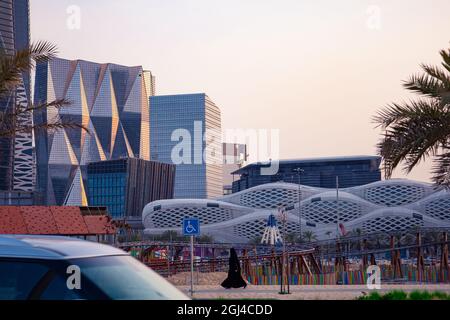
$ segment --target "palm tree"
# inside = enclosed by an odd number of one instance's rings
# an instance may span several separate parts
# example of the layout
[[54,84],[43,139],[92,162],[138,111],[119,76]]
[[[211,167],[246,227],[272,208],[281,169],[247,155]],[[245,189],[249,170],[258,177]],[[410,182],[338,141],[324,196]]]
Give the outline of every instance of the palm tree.
[[434,183],[450,187],[450,49],[440,51],[442,62],[440,66],[421,65],[423,73],[412,75],[403,85],[406,89],[420,95],[418,99],[402,103],[393,103],[380,110],[374,118],[375,123],[385,131],[378,145],[378,152],[383,157],[386,176],[388,179],[392,174],[393,170],[403,163],[403,170],[408,173],[422,160],[432,157],[433,165],[432,173]]
[[308,230],[304,232],[303,231],[303,236],[302,238],[307,242],[311,242],[315,240],[316,240],[316,236],[312,231]]
[[298,242],[298,235],[296,233],[292,232],[291,232],[287,234],[285,238],[286,242],[287,243],[294,244]]
[[214,237],[210,235],[202,235],[198,237],[197,240],[198,243],[214,243]]
[[362,248],[362,240],[361,238],[364,233],[362,229],[360,228],[356,228],[352,230],[351,235],[357,237],[357,239],[352,242],[351,245],[353,247],[357,250],[361,250]]
[[[39,41],[22,50],[19,50],[13,54],[9,54],[4,51],[0,51],[0,101],[5,101],[8,97],[12,95],[21,83],[23,74],[31,72],[36,64],[48,61],[56,56],[57,50],[55,45],[45,41]],[[70,102],[64,99],[58,99],[53,101],[34,105],[30,103],[26,106],[15,105],[14,108],[5,108],[3,105],[0,112],[0,137],[13,137],[18,133],[29,133],[40,130],[51,131],[62,129],[72,129],[79,128],[88,131],[82,124],[68,119],[63,119],[55,118],[45,122],[34,124],[30,122],[19,121],[25,118],[31,118],[33,114],[42,112],[49,108],[58,109],[70,105]]]
[[249,244],[258,245],[260,245],[261,244],[262,236],[257,236],[249,240]]

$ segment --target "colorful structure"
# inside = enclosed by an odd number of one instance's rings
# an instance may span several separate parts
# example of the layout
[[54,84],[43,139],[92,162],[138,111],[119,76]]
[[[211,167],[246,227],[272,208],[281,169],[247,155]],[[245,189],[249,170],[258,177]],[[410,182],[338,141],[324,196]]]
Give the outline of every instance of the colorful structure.
[[261,240],[261,244],[277,245],[282,243],[282,239],[278,228],[275,216],[271,214],[268,219],[266,228],[265,229]]

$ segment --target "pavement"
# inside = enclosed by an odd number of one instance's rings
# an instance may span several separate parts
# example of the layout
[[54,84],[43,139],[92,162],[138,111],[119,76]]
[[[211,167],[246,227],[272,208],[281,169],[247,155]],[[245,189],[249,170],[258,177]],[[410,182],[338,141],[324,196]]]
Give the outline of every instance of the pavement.
[[[364,294],[370,293],[370,290],[364,285],[328,285],[316,286],[314,285],[290,286],[290,294],[279,294],[280,287],[272,285],[248,285],[247,288],[231,289],[225,289],[217,285],[198,285],[194,287],[194,299],[264,299],[309,300],[353,300]],[[398,284],[394,285],[381,285],[380,294],[394,290],[401,290],[408,292],[417,290],[438,291],[445,292],[450,294],[450,284]],[[181,285],[176,287],[189,295],[190,286]]]

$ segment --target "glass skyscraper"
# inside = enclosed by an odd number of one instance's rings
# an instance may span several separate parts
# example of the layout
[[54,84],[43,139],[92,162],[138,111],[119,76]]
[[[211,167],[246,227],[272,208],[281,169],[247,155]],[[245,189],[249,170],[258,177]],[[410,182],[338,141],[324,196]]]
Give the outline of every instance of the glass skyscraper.
[[221,118],[220,110],[205,93],[189,94],[154,96],[150,98],[150,135],[151,159],[164,162],[176,164],[176,172],[174,198],[212,198],[221,196],[223,192],[222,165]]
[[[2,137],[0,140],[0,190],[12,190],[25,191],[29,192],[34,190],[35,182],[35,172],[33,146],[33,133],[20,133],[13,137]],[[30,38],[29,25],[29,0],[0,0],[0,49],[3,54],[11,55],[16,51],[29,47]],[[26,107],[30,99],[30,74],[24,73],[16,90],[0,97],[0,111],[5,112],[12,111],[15,106],[19,106]],[[32,120],[31,116],[18,119],[21,123],[31,125]]]
[[87,180],[86,172],[88,163],[127,157],[134,157],[150,160],[149,137],[149,97],[153,92],[153,78],[150,72],[143,70],[141,66],[129,67],[113,64],[102,64],[80,60],[73,61],[57,58],[48,62],[38,64],[36,68],[35,95],[35,103],[47,102],[63,98],[70,101],[69,105],[59,109],[48,109],[34,116],[35,123],[42,123],[57,117],[82,124],[89,129],[89,133],[81,129],[66,129],[48,133],[40,132],[36,134],[37,175],[37,189],[43,194],[43,204],[72,205],[88,205],[86,186]]

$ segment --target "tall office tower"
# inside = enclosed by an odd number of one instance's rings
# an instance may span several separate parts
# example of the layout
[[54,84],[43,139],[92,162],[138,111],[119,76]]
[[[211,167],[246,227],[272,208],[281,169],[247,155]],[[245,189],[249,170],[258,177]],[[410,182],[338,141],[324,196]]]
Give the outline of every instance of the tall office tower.
[[[8,190],[33,191],[35,184],[35,172],[33,146],[33,133],[19,133],[14,137],[0,139],[0,190]],[[29,47],[29,0],[0,0],[0,46],[4,54],[12,55],[17,50]],[[9,112],[18,107],[26,107],[30,99],[30,73],[24,73],[20,83],[16,90],[7,95],[0,96],[0,109],[4,112]],[[20,123],[31,125],[32,119],[31,115],[17,119]]]
[[[36,180],[36,172],[34,148],[34,136],[32,132],[21,132],[16,134],[14,142],[13,189],[23,191],[34,191]],[[15,49],[20,50],[28,48],[30,44],[29,2],[29,0],[13,0],[13,6],[14,28],[14,35]],[[26,108],[31,100],[30,77],[30,73],[24,73],[22,76],[22,81],[16,90],[15,101],[16,106]],[[33,122],[32,115],[28,114],[16,120],[22,124],[32,126]]]
[[150,98],[150,109],[151,115],[150,119],[151,159],[159,161],[176,164],[174,198],[210,198],[221,196],[223,192],[222,171],[221,115],[220,110],[205,93],[189,94],[154,96]]
[[[12,0],[0,0],[0,48],[3,54],[13,54],[14,50],[14,38],[13,15],[13,4]],[[10,190],[12,187],[13,154],[13,139],[11,138],[2,137],[0,140],[0,190]],[[0,98],[0,104],[1,112],[6,112],[12,108],[14,96],[12,93],[7,95],[3,94]]]
[[80,60],[73,61],[57,58],[45,63],[38,64],[36,68],[35,95],[35,103],[48,102],[62,98],[69,100],[71,104],[58,110],[47,110],[34,116],[34,122],[40,123],[56,118],[78,122],[88,128],[90,132],[80,129],[68,129],[45,133],[36,133],[37,178],[37,188],[43,195],[42,203],[46,204],[71,205],[86,205],[88,201],[87,194],[87,164],[91,162],[116,159],[124,157],[136,157],[146,160],[150,159],[149,140],[149,98],[153,90],[153,77],[149,71],[144,71],[141,66],[129,67],[109,63],[102,64]]

